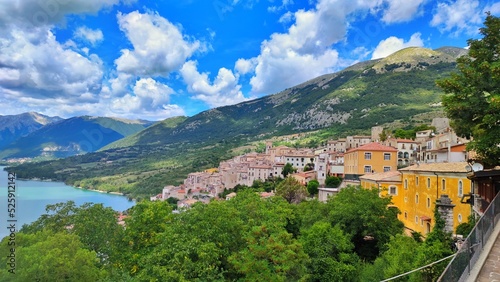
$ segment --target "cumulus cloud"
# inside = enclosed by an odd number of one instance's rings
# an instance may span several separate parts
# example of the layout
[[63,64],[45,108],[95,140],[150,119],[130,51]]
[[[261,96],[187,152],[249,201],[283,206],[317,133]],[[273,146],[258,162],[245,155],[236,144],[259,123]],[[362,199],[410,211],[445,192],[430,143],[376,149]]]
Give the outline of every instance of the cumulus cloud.
[[208,73],[199,73],[197,69],[196,61],[188,61],[183,66],[180,71],[181,74],[188,87],[188,91],[194,94],[194,98],[202,101],[213,107],[235,104],[246,100],[241,91],[241,87],[238,83],[238,77],[235,76],[232,71],[225,68],[219,69],[218,73],[213,82],[210,81]]
[[404,22],[411,20],[422,13],[418,10],[426,0],[386,0],[388,5],[387,9],[384,13],[382,20],[387,23]]
[[252,72],[255,68],[256,64],[256,60],[239,58],[235,64],[235,69],[238,73],[242,75]]
[[471,35],[477,34],[479,26],[482,22],[481,14],[481,10],[479,7],[479,1],[475,0],[457,0],[455,1],[438,3],[436,10],[431,21],[431,26],[437,27],[442,32],[452,32],[456,34],[465,33]]
[[12,89],[40,99],[64,96],[78,98],[84,94],[88,96],[98,94],[101,88],[102,70],[102,61],[95,55],[84,56],[64,47],[57,41],[51,31],[39,28],[30,32],[18,29],[12,27],[10,36],[4,38],[0,42],[0,64],[5,73],[0,79],[0,84],[2,88]]
[[409,41],[405,42],[404,39],[392,36],[386,39],[381,41],[375,49],[372,55],[372,59],[376,59],[385,57],[395,52],[408,47],[423,47],[424,44],[421,38],[421,33],[415,33],[411,36]]
[[138,80],[137,80],[133,89],[133,93],[128,93],[122,97],[115,98],[111,99],[110,110],[115,113],[121,116],[140,116],[146,118],[156,117],[161,118],[165,118],[173,116],[183,115],[185,114],[182,108],[177,105],[169,104],[170,96],[175,91],[168,86],[151,78],[143,78]]
[[103,40],[103,34],[101,30],[99,29],[94,30],[84,26],[79,28],[73,33],[76,38],[84,40],[88,42],[92,45],[95,45]]
[[[68,112],[72,115],[97,113],[105,108],[100,102],[100,95],[102,87],[103,63],[97,55],[90,53],[88,49],[80,51],[76,50],[76,44],[70,40],[64,43],[58,42],[52,30],[53,26],[64,21],[66,14],[94,14],[103,9],[118,4],[120,0],[76,0],[72,1],[54,0],[43,1],[33,0],[16,1],[0,0],[0,57],[0,102],[6,107],[11,107],[19,111],[37,111],[52,115],[68,116]],[[96,39],[100,39],[98,33]]]
[[115,62],[118,71],[136,75],[166,75],[173,71],[178,70],[183,64],[195,51],[203,49],[203,44],[196,40],[191,40],[182,35],[180,28],[157,14],[149,13],[142,14],[136,11],[126,14],[119,13],[117,17],[120,28],[125,34],[133,46],[134,50],[125,49],[121,50],[121,56]]
[[[357,11],[373,11],[382,4],[382,0],[374,1],[326,0],[319,0],[314,9],[308,10],[300,10],[286,17],[294,20],[286,33],[273,33],[269,39],[262,42],[260,55],[250,60],[255,61],[253,70],[254,74],[250,81],[253,93],[274,93],[325,73],[339,70],[341,61],[337,51],[332,48],[334,44],[344,39],[347,31],[348,16]],[[235,69],[248,71],[244,66],[241,60]]]

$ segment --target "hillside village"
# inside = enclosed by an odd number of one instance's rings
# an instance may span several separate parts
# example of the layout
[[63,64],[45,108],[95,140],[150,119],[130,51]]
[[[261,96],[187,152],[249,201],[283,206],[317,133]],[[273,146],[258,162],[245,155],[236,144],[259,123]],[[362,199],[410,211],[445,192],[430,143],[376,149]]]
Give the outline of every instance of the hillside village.
[[[271,141],[266,142],[265,153],[254,152],[241,155],[220,163],[218,168],[210,169],[200,172],[190,173],[181,186],[165,186],[161,194],[153,196],[150,200],[165,200],[169,198],[179,199],[178,205],[179,209],[188,208],[196,202],[208,202],[214,198],[218,198],[225,189],[231,190],[238,185],[250,186],[256,181],[265,181],[271,178],[283,176],[282,172],[287,163],[291,164],[296,171],[290,175],[304,185],[314,179],[320,183],[318,197],[319,201],[325,201],[348,185],[360,185],[365,188],[379,187],[381,196],[390,195],[394,204],[401,212],[399,218],[410,232],[419,232],[424,235],[432,230],[434,205],[437,201],[448,207],[447,228],[452,232],[461,222],[466,222],[471,212],[471,206],[466,202],[472,191],[471,181],[467,177],[467,160],[471,158],[465,147],[468,140],[458,137],[450,128],[448,118],[435,118],[432,123],[436,130],[418,131],[414,139],[400,139],[389,136],[386,140],[380,142],[380,135],[384,129],[379,126],[372,128],[370,136],[349,136],[341,139],[328,141],[326,146],[318,148],[293,148],[285,146],[273,146]],[[339,187],[325,187],[326,176],[337,176],[344,179]],[[478,197],[475,207],[476,212],[481,213],[484,205]],[[262,198],[274,195],[273,191],[260,193]],[[225,199],[233,198],[236,193],[230,193]]]

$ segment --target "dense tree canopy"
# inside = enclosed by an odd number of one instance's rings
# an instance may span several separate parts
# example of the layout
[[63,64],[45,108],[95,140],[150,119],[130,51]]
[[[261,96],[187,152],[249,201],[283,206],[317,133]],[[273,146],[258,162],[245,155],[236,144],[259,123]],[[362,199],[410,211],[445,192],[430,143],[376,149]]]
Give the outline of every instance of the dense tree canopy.
[[[47,214],[17,234],[19,262],[19,281],[30,281],[39,277],[43,281],[278,281],[362,281],[358,273],[373,266],[367,260],[383,252],[391,239],[402,233],[401,224],[395,217],[396,211],[387,206],[390,202],[390,198],[379,198],[378,192],[354,187],[347,187],[326,203],[313,199],[302,201],[289,200],[278,196],[263,199],[253,188],[242,189],[229,201],[216,200],[206,204],[197,204],[179,213],[173,213],[169,202],[140,202],[128,211],[125,228],[116,223],[116,213],[101,205],[87,204],[78,207],[71,202],[49,206]],[[2,254],[9,252],[6,237],[0,244]],[[13,281],[6,271],[1,271],[0,281]],[[292,178],[288,178],[278,185],[298,184]],[[306,187],[298,183],[301,195],[306,192]],[[372,244],[366,244],[367,237]]]
[[443,97],[443,104],[457,134],[467,137],[473,137],[472,141],[468,144],[468,148],[476,151],[486,166],[497,165],[500,158],[500,41],[500,19],[488,13],[484,25],[480,30],[481,39],[472,39],[468,41],[469,53],[457,59],[458,72],[453,74],[448,78],[436,82],[447,94]]

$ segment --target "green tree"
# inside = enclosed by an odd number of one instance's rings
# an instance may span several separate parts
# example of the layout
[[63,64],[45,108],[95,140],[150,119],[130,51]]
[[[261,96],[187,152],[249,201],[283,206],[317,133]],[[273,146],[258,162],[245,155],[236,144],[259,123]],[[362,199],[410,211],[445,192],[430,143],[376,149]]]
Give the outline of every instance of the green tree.
[[114,259],[113,252],[120,252],[115,248],[118,241],[121,240],[123,233],[123,227],[118,224],[116,211],[109,207],[105,207],[101,204],[85,203],[87,204],[82,205],[75,214],[73,220],[73,228],[69,231],[79,236],[80,240],[86,248],[96,252],[103,263],[113,262]]
[[476,223],[476,220],[474,214],[470,214],[468,218],[468,222],[465,222],[458,225],[456,229],[456,234],[463,235],[464,238],[468,236],[474,227]]
[[[409,271],[415,268],[416,258],[415,252],[419,247],[419,243],[411,237],[402,234],[398,234],[392,238],[386,246],[387,250],[375,260],[373,264],[366,263],[360,276],[360,281],[381,281]],[[408,281],[409,276],[407,276],[395,281]]]
[[309,281],[356,281],[358,271],[357,266],[359,262],[358,256],[353,252],[354,246],[347,235],[340,229],[338,225],[334,226],[327,222],[317,222],[311,227],[302,231],[302,235],[300,241],[303,245],[305,251],[310,258],[307,265],[310,274]]
[[[96,281],[102,278],[107,274],[97,266],[99,261],[95,252],[84,248],[77,235],[64,232],[54,233],[50,231],[42,231],[35,234],[28,234],[18,233],[16,239],[18,246],[16,250],[16,274],[13,275],[5,271],[0,274],[0,281]],[[11,275],[5,278],[5,274]]]
[[126,224],[126,228],[124,233],[123,240],[118,247],[121,249],[121,266],[133,274],[137,273],[143,265],[139,263],[140,258],[150,252],[154,247],[158,245],[161,240],[161,234],[165,231],[167,226],[172,220],[172,207],[167,201],[155,201],[151,202],[143,201],[138,203],[130,209],[129,214],[130,217],[125,220]]
[[308,182],[307,186],[307,190],[311,196],[318,194],[319,182],[316,180],[312,180]]
[[276,187],[276,195],[282,197],[290,203],[299,203],[307,197],[307,188],[294,178],[292,177],[288,177]]
[[54,232],[60,232],[65,230],[74,223],[73,220],[74,216],[79,209],[75,204],[74,201],[68,201],[46,206],[46,213],[40,216],[37,220],[32,223],[27,225],[23,225],[21,232],[28,233],[35,233],[44,229],[53,231]]
[[289,163],[286,163],[284,167],[283,166],[282,174],[284,178],[287,178],[288,175],[297,171],[297,169],[293,167],[293,165]]
[[263,279],[267,281],[297,281],[306,274],[305,264],[308,258],[303,249],[301,244],[289,233],[284,230],[277,230],[264,225],[253,227],[246,237],[247,247],[239,252],[232,255],[229,260],[234,266],[238,272],[244,275],[243,281],[259,281]]
[[488,13],[483,27],[479,29],[482,39],[468,39],[469,53],[457,59],[457,67],[459,72],[453,74],[448,78],[437,81],[437,85],[443,89],[446,94],[442,99],[447,115],[451,120],[452,126],[458,135],[473,138],[466,148],[477,151],[479,157],[487,167],[497,165],[500,158],[500,31],[500,19]]
[[380,141],[383,142],[387,140],[388,138],[387,132],[384,130],[379,134]]
[[327,176],[326,180],[325,181],[325,186],[331,188],[337,188],[341,184],[342,180],[341,178],[334,176]]
[[390,197],[379,197],[378,189],[364,189],[359,186],[349,186],[340,190],[337,196],[327,202],[331,206],[330,213],[330,219],[332,224],[338,224],[345,233],[350,235],[356,251],[361,258],[369,261],[373,261],[385,247],[391,237],[403,232],[403,223],[397,219],[398,209],[387,206],[392,203]]
[[[452,254],[453,252],[451,248],[453,242],[450,233],[445,231],[445,221],[441,216],[436,205],[434,209],[434,214],[435,224],[432,231],[428,235],[423,244],[417,249],[414,268],[422,267],[423,266],[436,261]],[[430,266],[419,272],[412,274],[411,277],[412,281],[424,281],[426,282],[435,281],[444,270],[449,261],[444,261],[440,263]]]

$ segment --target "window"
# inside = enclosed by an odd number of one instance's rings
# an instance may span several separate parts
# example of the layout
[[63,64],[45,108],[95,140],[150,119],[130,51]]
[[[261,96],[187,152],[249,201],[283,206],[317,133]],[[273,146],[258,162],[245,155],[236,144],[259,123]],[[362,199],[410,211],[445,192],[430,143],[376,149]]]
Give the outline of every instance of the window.
[[387,172],[391,170],[391,167],[386,166],[385,165],[383,169],[385,173],[386,172]]
[[419,199],[419,195],[417,195],[419,194],[415,195],[415,203],[417,203],[418,205]]
[[418,224],[419,220],[418,216],[415,216],[415,223]]
[[463,196],[463,184],[461,180],[458,182],[458,196],[461,197]]
[[384,153],[384,160],[390,160],[391,158],[391,154],[389,153]]
[[430,188],[431,184],[431,179],[429,178],[427,178],[427,188]]
[[416,184],[417,187],[419,184],[419,177],[417,176],[415,180]]
[[404,201],[405,203],[408,202],[408,198],[406,197],[404,197]]
[[364,172],[367,173],[371,173],[372,171],[372,167],[370,166],[364,166]]
[[433,142],[431,141],[427,141],[427,145],[426,143],[427,147],[427,150],[432,150],[433,148]]
[[404,187],[406,191],[408,188],[408,181],[406,178],[404,181]]
[[427,208],[430,208],[431,206],[431,201],[429,197],[427,199]]
[[365,161],[366,160],[371,160],[371,153],[367,152],[364,154]]
[[431,233],[431,225],[428,221],[426,224],[426,233],[427,235],[430,231]]
[[406,220],[408,218],[408,214],[405,210],[404,217]]
[[444,179],[443,178],[441,182],[442,182],[441,186],[442,184],[442,190],[444,191],[446,188],[446,180]]
[[392,195],[397,195],[397,187],[395,186],[390,186],[389,189],[389,194]]
[[462,215],[460,214],[458,214],[458,222],[461,223],[462,221]]

